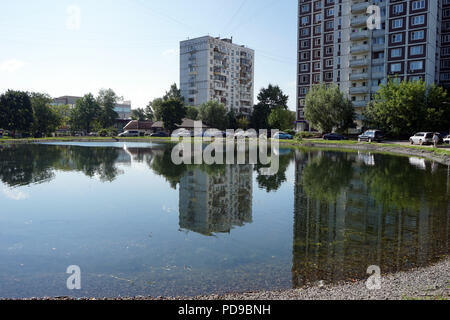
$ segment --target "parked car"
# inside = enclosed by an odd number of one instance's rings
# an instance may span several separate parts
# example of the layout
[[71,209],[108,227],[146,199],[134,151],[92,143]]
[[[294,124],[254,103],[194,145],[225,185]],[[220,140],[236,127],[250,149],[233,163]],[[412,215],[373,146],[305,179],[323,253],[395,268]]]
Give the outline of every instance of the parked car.
[[150,134],[150,137],[170,137],[168,136],[170,135],[165,132],[158,132]]
[[284,140],[292,140],[293,138],[293,136],[287,133],[283,132],[280,132],[276,133],[273,137],[273,139]]
[[335,140],[339,141],[344,140],[348,140],[348,138],[342,135],[335,133],[328,133],[330,134],[325,134],[323,137],[324,140]]
[[192,137],[192,132],[186,129],[179,129],[172,133],[172,137],[176,138],[185,137]]
[[373,142],[381,142],[384,140],[384,136],[382,132],[378,130],[368,130],[363,134],[357,137],[359,142],[363,142],[366,141],[370,143]]
[[444,139],[449,135],[447,132],[440,132],[438,135],[440,139],[439,143],[444,143]]
[[126,131],[120,134],[119,133],[119,137],[138,137],[140,136],[139,131]]
[[443,139],[443,142],[446,144],[450,144],[450,135],[449,135]]
[[430,132],[420,132],[418,133],[417,133],[409,139],[409,140],[412,145],[417,144],[422,145],[431,144],[429,145],[433,144],[433,139],[434,133]]
[[97,137],[100,135],[96,132],[92,132],[88,134],[90,135],[89,136],[93,137]]
[[217,129],[209,129],[204,132],[203,137],[219,138],[226,137],[225,133],[224,132]]

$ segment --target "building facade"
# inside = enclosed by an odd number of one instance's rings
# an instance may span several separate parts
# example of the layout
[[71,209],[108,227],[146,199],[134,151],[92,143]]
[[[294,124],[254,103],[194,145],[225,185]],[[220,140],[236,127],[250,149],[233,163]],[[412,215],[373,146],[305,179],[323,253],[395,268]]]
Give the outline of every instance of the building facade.
[[228,110],[234,110],[236,114],[243,114],[248,116],[252,113],[254,98],[254,50],[233,43],[232,39],[223,39],[206,36],[204,37],[188,40],[180,42],[180,85],[181,93],[188,105],[197,106],[209,101],[217,101],[224,104]]
[[[115,105],[114,110],[118,115],[118,119],[127,120],[131,119],[131,101],[124,101]],[[68,105],[72,109],[75,105],[77,100],[82,98],[83,97],[71,96],[61,96],[63,97],[55,98],[53,100],[52,105],[58,106],[59,105]]]
[[[335,83],[352,101],[356,109],[358,127],[362,128],[362,112],[382,84],[386,83],[390,76],[398,81],[422,79],[428,83],[450,84],[450,0],[374,0],[370,1],[358,0],[299,0],[297,106],[297,130],[309,129],[304,117],[305,98],[312,85],[324,83],[328,84]],[[368,8],[374,4],[379,9]],[[374,15],[381,17],[378,21],[374,19]]]

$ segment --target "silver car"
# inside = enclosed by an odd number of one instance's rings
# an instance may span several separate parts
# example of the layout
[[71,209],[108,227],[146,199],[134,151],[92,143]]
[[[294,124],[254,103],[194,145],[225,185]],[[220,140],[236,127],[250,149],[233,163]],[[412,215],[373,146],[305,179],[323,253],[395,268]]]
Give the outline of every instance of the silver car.
[[433,139],[434,133],[428,132],[421,132],[416,134],[409,139],[411,144],[414,145],[414,144],[423,145],[429,144],[432,145],[433,143]]

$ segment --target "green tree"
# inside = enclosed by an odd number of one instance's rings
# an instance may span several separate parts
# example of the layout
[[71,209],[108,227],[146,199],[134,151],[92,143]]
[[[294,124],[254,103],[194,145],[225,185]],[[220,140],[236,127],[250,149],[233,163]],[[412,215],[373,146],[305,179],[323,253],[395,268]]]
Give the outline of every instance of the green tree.
[[25,92],[8,90],[8,91],[0,96],[0,128],[12,131],[13,138],[15,136],[16,130],[26,132],[30,130],[30,127],[33,121],[33,110],[31,105],[31,101],[29,95]]
[[101,89],[97,98],[97,102],[100,107],[98,118],[98,122],[102,128],[106,128],[110,127],[114,125],[118,117],[119,117],[117,113],[114,109],[119,100],[122,100],[122,98],[118,97],[115,92],[111,89]]
[[227,116],[228,111],[224,105],[216,101],[210,101],[201,105],[199,109],[199,119],[200,119],[211,127],[223,130],[227,129],[228,123],[226,122]]
[[244,116],[237,118],[236,125],[238,129],[248,130],[246,129],[248,129],[250,125],[250,121]]
[[153,121],[155,120],[155,116],[154,111],[152,107],[152,103],[150,102],[145,108],[144,110],[145,114],[145,118],[149,120]]
[[50,105],[50,108],[57,114],[60,119],[60,126],[68,126],[70,122],[70,118],[71,110],[69,105]]
[[331,132],[334,128],[338,131],[343,132],[354,126],[355,112],[353,105],[344,95],[337,86],[316,85],[311,88],[306,97],[306,105],[304,110],[305,114],[305,119],[315,128],[323,132]]
[[364,113],[365,121],[365,125],[378,128],[393,136],[408,136],[419,131],[446,131],[450,126],[450,105],[447,93],[444,89],[433,84],[429,86],[423,81],[404,81],[400,82],[389,79],[388,83],[382,86],[376,95],[374,100],[369,104]]
[[77,129],[85,131],[88,134],[94,125],[95,120],[97,120],[101,110],[98,103],[92,94],[87,94],[82,98],[77,100],[75,106],[71,111],[71,125],[72,129]]
[[177,125],[181,124],[183,119],[186,115],[186,108],[181,100],[176,98],[172,98],[163,101],[160,107],[161,117],[164,124],[165,129],[172,131],[177,129]]
[[184,99],[181,94],[181,90],[179,89],[178,88],[176,84],[172,84],[168,92],[164,95],[163,100],[178,99],[184,102]]
[[295,117],[296,119],[295,113],[292,112],[283,108],[284,107],[277,107],[279,108],[274,108],[271,112],[268,118],[268,123],[271,128],[275,128],[281,130],[286,130],[291,129],[294,127]]
[[143,108],[139,108],[137,109],[133,109],[131,113],[131,117],[133,120],[137,120],[142,121],[147,120],[147,115],[144,109]]
[[238,129],[238,125],[237,118],[238,118],[234,110],[235,109],[231,109],[227,114],[227,120],[228,128],[226,129],[231,129],[235,130]]
[[162,119],[161,106],[164,101],[164,99],[162,98],[156,98],[150,102],[147,107],[149,109],[151,109],[154,117],[155,122],[156,121],[162,121]]
[[55,131],[60,126],[62,122],[62,118],[55,110],[50,107],[50,104],[52,100],[50,96],[45,94],[37,93],[31,93],[29,94],[33,112],[33,122],[31,126],[31,132],[34,137],[48,136]]
[[268,118],[273,109],[283,107],[286,111],[288,108],[287,104],[288,102],[289,96],[284,94],[280,87],[269,84],[268,88],[263,88],[258,95],[258,104],[254,106],[254,107],[251,119],[252,126],[256,129],[270,129]]
[[199,115],[199,109],[193,106],[188,106],[187,108],[186,117],[192,120],[197,120]]

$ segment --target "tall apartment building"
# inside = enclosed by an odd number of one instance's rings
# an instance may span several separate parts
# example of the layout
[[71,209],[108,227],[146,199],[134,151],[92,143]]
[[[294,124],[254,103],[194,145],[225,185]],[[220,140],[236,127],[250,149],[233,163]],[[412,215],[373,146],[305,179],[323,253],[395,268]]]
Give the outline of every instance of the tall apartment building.
[[[428,83],[450,84],[450,0],[299,0],[298,51],[297,129],[302,130],[309,128],[304,116],[305,97],[312,85],[322,83],[335,83],[352,100],[357,112],[358,127],[362,126],[362,112],[382,84],[387,82],[388,77],[404,80],[415,80],[422,79]],[[367,22],[375,22],[370,17],[375,11],[367,13],[370,5],[378,5],[381,18],[380,25],[369,28]]]
[[250,115],[252,111],[254,99],[254,50],[233,43],[232,39],[223,39],[207,36],[188,40],[180,42],[180,85],[181,93],[188,105],[197,106],[209,101],[217,101],[224,104],[228,110],[234,110],[236,114]]

